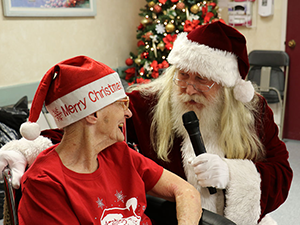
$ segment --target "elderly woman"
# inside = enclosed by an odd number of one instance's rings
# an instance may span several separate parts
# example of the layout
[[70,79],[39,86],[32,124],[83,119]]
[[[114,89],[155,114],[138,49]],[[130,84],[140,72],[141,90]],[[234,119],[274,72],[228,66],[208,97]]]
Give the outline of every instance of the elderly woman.
[[55,120],[58,127],[64,129],[64,134],[61,142],[48,148],[40,154],[21,179],[22,194],[18,214],[20,224],[102,224],[151,224],[150,220],[144,213],[147,205],[146,198],[146,193],[176,201],[178,224],[197,225],[201,216],[201,206],[199,192],[185,181],[137,152],[129,148],[125,142],[123,133],[120,128],[124,125],[124,119],[133,116],[128,108],[129,100],[125,93],[117,73],[105,65],[86,56],[78,56],[59,63],[50,69],[43,78],[36,92],[32,105],[28,122],[22,125],[21,132],[24,138],[34,141],[39,135],[39,128],[36,123],[44,103]]

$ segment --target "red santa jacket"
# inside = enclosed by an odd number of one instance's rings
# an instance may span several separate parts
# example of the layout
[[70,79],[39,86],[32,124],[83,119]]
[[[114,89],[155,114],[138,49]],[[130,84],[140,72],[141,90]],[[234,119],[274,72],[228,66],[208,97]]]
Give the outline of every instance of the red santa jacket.
[[[259,119],[256,120],[256,128],[260,138],[266,150],[266,156],[264,161],[256,162],[255,164],[256,168],[260,175],[261,179],[260,215],[260,219],[264,217],[267,213],[271,212],[277,208],[286,200],[292,179],[292,172],[288,160],[288,152],[284,143],[278,137],[278,128],[273,119],[273,113],[262,96],[260,96],[259,107]],[[142,154],[150,158],[167,169],[186,179],[182,163],[181,151],[180,151],[182,140],[181,138],[175,138],[172,150],[170,152],[170,162],[163,161],[157,158],[156,154],[151,145],[150,140],[150,127],[152,120],[151,111],[157,102],[156,96],[144,98],[136,91],[128,94],[130,97],[130,109],[134,115],[131,118],[127,120],[127,142],[135,143]]]

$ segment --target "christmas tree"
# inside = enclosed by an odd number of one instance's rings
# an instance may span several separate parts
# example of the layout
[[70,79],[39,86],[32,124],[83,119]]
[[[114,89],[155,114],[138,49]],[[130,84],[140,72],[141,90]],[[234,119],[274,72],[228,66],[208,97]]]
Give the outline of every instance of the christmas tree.
[[217,0],[208,1],[196,0],[146,0],[147,3],[144,8],[140,9],[141,22],[137,29],[137,55],[131,52],[129,57],[125,62],[129,68],[125,70],[122,76],[129,84],[136,83],[146,83],[158,77],[161,71],[170,66],[166,60],[166,59],[173,46],[173,43],[176,38],[178,33],[183,32],[190,32],[194,29],[200,26],[220,19],[218,16],[218,11]]

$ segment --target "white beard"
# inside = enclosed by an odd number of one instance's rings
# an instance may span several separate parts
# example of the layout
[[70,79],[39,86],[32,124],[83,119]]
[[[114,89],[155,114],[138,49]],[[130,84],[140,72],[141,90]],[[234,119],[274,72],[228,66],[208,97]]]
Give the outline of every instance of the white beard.
[[[221,132],[220,127],[220,117],[222,109],[223,100],[222,100],[220,91],[214,99],[207,100],[203,95],[191,96],[185,94],[181,94],[176,90],[173,92],[171,99],[172,114],[171,118],[173,125],[173,129],[176,133],[176,135],[183,137],[184,141],[181,149],[185,174],[188,182],[192,184],[201,194],[201,200],[203,208],[222,215],[224,210],[224,195],[222,190],[218,190],[216,194],[212,195],[211,196],[207,188],[203,188],[198,184],[194,170],[188,161],[196,157],[187,132],[183,125],[181,115],[189,111],[194,111],[198,117],[200,129],[207,152],[217,154],[224,157],[224,153],[218,145],[218,141]],[[192,100],[203,105],[200,110],[197,106],[185,104],[191,100]]]
[[[171,97],[171,120],[173,125],[173,129],[177,135],[183,137],[184,139],[188,137],[188,133],[183,125],[182,118],[181,116],[185,113],[189,111],[194,111],[199,119],[199,126],[205,146],[209,145],[213,143],[215,145],[221,133],[220,124],[220,120],[221,114],[223,107],[222,90],[221,89],[214,99],[206,99],[203,95],[191,96],[184,94],[180,94],[177,88],[178,87],[174,87],[173,93]],[[198,103],[203,105],[200,110],[195,104],[194,106],[186,103],[191,100],[193,100]],[[210,153],[215,153],[214,151]]]

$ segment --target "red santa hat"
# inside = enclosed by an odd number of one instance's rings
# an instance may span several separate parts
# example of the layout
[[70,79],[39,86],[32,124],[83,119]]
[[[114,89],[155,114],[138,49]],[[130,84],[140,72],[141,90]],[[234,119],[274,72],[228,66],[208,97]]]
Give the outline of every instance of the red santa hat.
[[225,24],[219,21],[204,25],[194,30],[188,34],[186,33],[180,33],[175,41],[172,49],[168,57],[168,61],[179,69],[200,74],[200,75],[212,80],[221,85],[234,88],[234,95],[237,100],[245,103],[251,101],[254,95],[254,89],[250,81],[244,81],[249,69],[249,64],[245,38],[241,33],[232,27]]
[[35,94],[31,107],[28,122],[22,124],[20,130],[23,137],[29,140],[35,140],[40,134],[40,127],[36,122],[38,119],[44,103],[51,116],[53,116],[57,126],[61,128],[65,127],[91,114],[121,98],[124,98],[126,95],[119,76],[114,70],[104,64],[85,56],[79,56],[60,62],[47,71],[40,83]]

